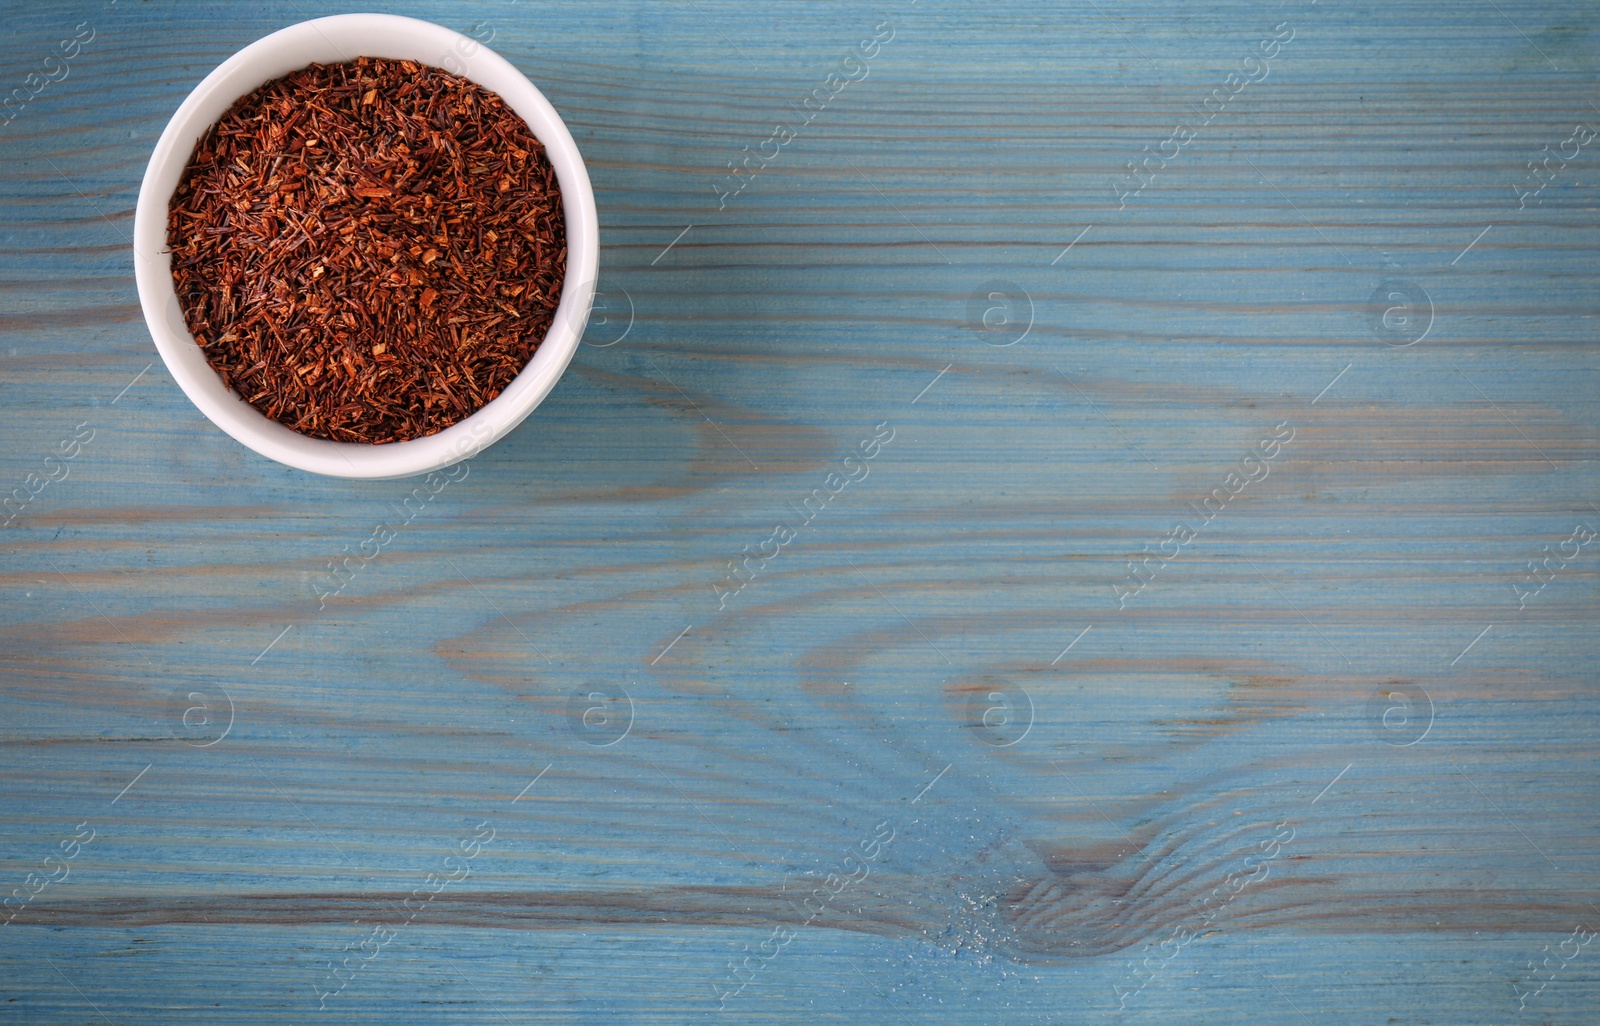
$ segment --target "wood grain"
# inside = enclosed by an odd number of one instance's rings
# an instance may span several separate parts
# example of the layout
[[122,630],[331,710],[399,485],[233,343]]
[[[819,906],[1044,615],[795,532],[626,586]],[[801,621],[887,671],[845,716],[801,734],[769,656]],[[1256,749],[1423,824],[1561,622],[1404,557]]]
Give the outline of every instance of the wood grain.
[[[1516,196],[1579,122],[1600,126],[1595,10],[1588,4],[1097,4],[402,3],[391,10],[482,33],[548,95],[575,134],[597,188],[605,301],[570,372],[536,413],[444,490],[316,478],[261,460],[210,426],[164,372],[137,312],[128,241],[140,175],[165,121],[200,77],[247,42],[326,7],[125,1],[8,9],[0,59],[11,89],[81,22],[97,33],[58,81],[0,126],[0,492],[26,483],[74,435],[94,434],[0,535],[0,894],[23,884],[81,828],[95,836],[0,932],[0,1019],[19,1022],[1004,1022],[1589,1024],[1600,1006],[1600,949],[1561,941],[1600,924],[1594,689],[1597,547],[1529,571],[1581,526],[1599,530],[1595,346],[1598,149],[1583,147],[1531,202]],[[722,180],[882,25],[881,52],[719,210]],[[1122,206],[1115,186],[1285,24],[1294,38]],[[317,585],[383,521],[399,536],[324,603]],[[797,535],[729,597],[730,566],[783,522]],[[1414,344],[1379,325],[1391,286],[1411,289]],[[1245,488],[1225,483],[1280,425],[1294,435]],[[829,486],[862,440],[893,430],[857,481]],[[983,329],[997,303],[1014,327]]]

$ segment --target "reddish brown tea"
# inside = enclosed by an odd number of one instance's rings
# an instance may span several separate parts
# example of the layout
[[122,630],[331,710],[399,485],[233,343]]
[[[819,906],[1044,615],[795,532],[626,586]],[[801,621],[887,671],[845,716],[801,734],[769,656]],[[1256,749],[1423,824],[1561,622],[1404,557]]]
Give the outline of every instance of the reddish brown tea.
[[349,63],[309,66],[243,96],[199,142],[170,204],[168,233],[174,285],[190,331],[225,384],[262,413],[309,437],[381,444],[439,432],[491,401],[527,364],[552,322],[565,274],[566,248],[559,187],[543,147],[500,97],[458,76],[416,62],[362,58]]

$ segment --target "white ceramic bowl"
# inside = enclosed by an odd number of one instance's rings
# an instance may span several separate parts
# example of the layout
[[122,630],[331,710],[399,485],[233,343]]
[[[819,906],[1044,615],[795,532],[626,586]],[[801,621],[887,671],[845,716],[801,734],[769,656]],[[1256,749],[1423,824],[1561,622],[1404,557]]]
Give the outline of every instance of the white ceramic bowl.
[[[429,22],[381,14],[348,14],[298,23],[254,42],[217,67],[189,95],[170,120],[153,153],[138,198],[134,231],[136,280],[144,316],[167,369],[195,405],[218,427],[257,453],[305,471],[346,478],[385,479],[423,474],[469,457],[513,430],[551,391],[577,349],[593,300],[598,261],[598,224],[591,184],[576,144],[552,105],[514,66],[475,40]],[[560,302],[550,329],[530,362],[491,403],[449,428],[421,439],[383,444],[344,443],[307,437],[261,414],[223,384],[188,331],[173,285],[167,241],[168,205],[198,140],[236,100],[267,82],[314,63],[341,63],[361,56],[414,60],[456,73],[497,94],[524,119],[545,148],[561,187],[567,242],[567,264]]]

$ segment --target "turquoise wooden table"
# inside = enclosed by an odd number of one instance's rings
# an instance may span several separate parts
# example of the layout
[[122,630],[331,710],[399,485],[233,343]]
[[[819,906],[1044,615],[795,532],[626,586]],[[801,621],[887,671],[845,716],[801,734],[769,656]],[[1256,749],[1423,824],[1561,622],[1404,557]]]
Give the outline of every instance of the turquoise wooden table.
[[289,23],[366,4],[81,2],[8,5],[0,54],[9,100],[0,133],[0,420],[4,433],[0,695],[0,1021],[24,1023],[661,1023],[1592,1024],[1600,1013],[1596,658],[1600,37],[1594,4],[1573,2],[954,3],[392,3],[490,43],[548,93],[585,152],[601,212],[601,298],[577,358],[550,398],[513,434],[444,478],[361,483],[315,477],[263,460],[211,427],[163,370],[137,308],[129,237],[140,175],[165,121],[199,79],[241,46]]

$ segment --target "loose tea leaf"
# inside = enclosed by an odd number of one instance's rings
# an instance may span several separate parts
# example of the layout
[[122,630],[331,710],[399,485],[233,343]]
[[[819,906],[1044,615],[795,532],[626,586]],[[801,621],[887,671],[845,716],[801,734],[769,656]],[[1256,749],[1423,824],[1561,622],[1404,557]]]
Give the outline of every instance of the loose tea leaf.
[[381,444],[433,435],[495,399],[531,358],[553,320],[565,274],[566,246],[559,187],[543,147],[500,97],[458,76],[420,63],[361,57],[349,63],[308,66],[242,97],[199,142],[170,204],[168,230],[174,284],[189,330],[224,383],[262,413],[310,437]]

